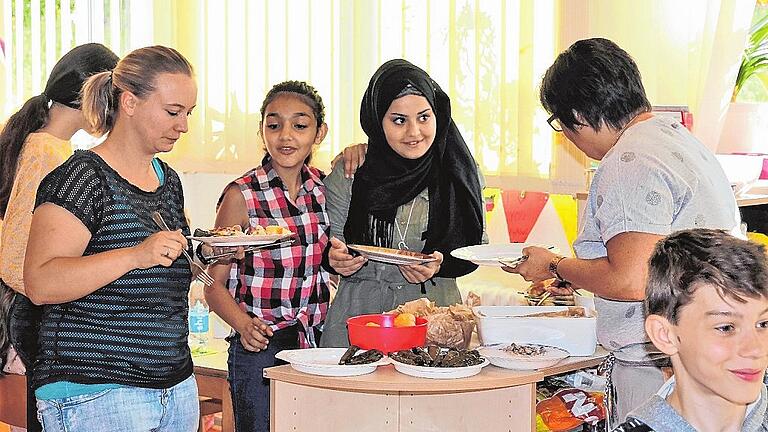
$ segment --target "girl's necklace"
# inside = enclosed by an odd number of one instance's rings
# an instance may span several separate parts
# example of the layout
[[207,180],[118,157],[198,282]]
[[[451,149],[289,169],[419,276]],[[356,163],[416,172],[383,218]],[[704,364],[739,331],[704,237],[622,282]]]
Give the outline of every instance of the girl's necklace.
[[413,211],[415,204],[416,200],[414,197],[409,213],[404,232],[401,231],[397,220],[395,220],[395,226],[397,230],[400,240],[398,243],[398,249],[403,250],[409,250],[405,240],[409,227]]

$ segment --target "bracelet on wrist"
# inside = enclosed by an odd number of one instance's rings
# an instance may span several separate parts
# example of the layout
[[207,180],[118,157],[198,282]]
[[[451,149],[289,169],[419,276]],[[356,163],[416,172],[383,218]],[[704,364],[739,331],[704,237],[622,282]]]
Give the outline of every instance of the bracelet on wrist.
[[195,250],[195,254],[197,258],[201,261],[201,263],[205,265],[209,265],[212,261],[205,256],[202,251],[203,243],[200,243]]
[[558,270],[558,266],[563,259],[564,261],[565,257],[563,256],[556,256],[550,261],[549,266],[549,271],[552,275],[554,277],[558,280],[560,280],[564,281],[565,279],[559,274]]

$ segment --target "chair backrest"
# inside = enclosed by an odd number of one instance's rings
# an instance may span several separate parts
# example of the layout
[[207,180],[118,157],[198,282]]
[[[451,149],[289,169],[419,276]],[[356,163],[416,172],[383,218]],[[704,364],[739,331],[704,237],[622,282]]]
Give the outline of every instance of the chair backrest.
[[6,375],[0,377],[0,422],[14,426],[26,428],[26,394],[27,388],[26,381],[26,377],[21,375]]

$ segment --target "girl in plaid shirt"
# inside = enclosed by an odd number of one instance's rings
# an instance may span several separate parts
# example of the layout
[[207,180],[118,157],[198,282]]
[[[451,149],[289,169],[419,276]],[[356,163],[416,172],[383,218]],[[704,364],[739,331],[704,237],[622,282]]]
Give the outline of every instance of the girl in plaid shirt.
[[228,363],[236,429],[240,431],[269,431],[269,382],[261,376],[263,368],[276,365],[275,354],[280,350],[317,346],[320,335],[319,327],[325,317],[329,302],[328,273],[321,269],[322,254],[328,242],[329,222],[325,207],[325,190],[320,171],[307,165],[313,148],[322,142],[327,132],[322,101],[316,90],[305,82],[288,81],[276,85],[269,91],[262,105],[260,131],[267,153],[260,166],[248,172],[228,185],[219,200],[216,223],[220,227],[238,224],[244,227],[260,225],[280,225],[294,232],[297,239],[290,245],[257,251],[247,255],[243,259],[213,264],[209,270],[217,282],[206,288],[206,299],[212,309],[237,332],[231,337]]

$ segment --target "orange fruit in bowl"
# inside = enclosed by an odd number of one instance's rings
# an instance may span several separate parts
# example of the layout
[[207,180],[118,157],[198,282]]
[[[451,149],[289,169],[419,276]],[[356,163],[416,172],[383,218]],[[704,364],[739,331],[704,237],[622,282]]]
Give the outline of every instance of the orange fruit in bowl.
[[408,313],[400,313],[394,320],[394,327],[411,327],[416,325],[416,318],[414,314]]
[[380,325],[374,322],[369,322],[365,324],[365,326],[370,327],[381,327]]

